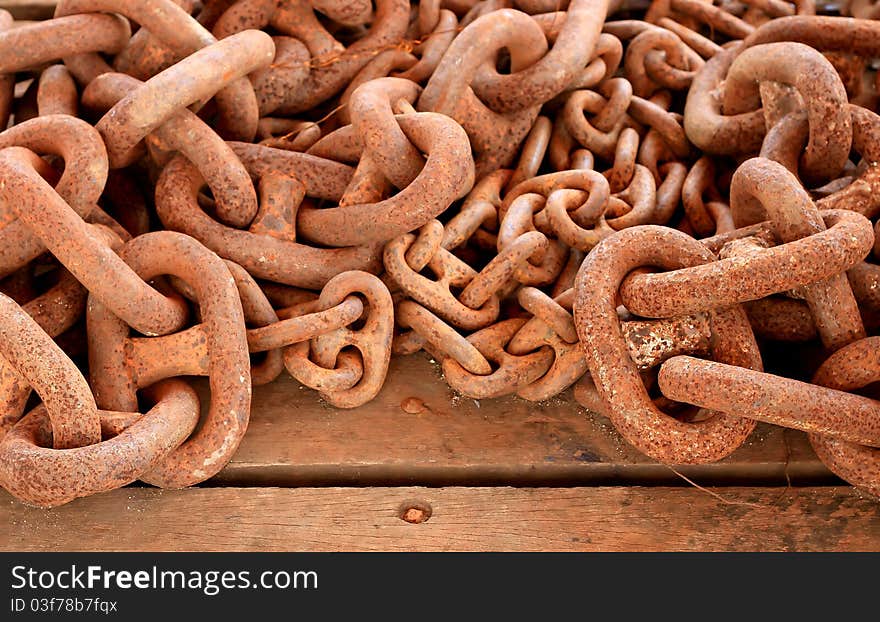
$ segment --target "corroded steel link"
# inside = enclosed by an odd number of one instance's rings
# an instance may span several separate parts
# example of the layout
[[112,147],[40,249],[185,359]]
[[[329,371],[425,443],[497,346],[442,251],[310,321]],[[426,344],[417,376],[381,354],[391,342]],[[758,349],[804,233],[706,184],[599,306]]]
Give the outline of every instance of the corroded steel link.
[[[77,13],[104,12],[122,14],[141,25],[175,53],[176,57],[187,60],[201,49],[217,42],[213,36],[184,10],[171,0],[145,0],[133,4],[125,0],[62,0],[56,8],[55,17]],[[255,134],[258,115],[256,99],[251,83],[243,76],[235,80],[225,80],[222,84],[227,88],[197,95],[206,99],[214,95],[219,111],[218,127],[226,138],[236,140],[251,140]],[[224,68],[223,58],[213,61],[217,64],[200,75],[202,80],[207,80],[210,73],[219,68],[223,71],[234,71],[234,68]],[[245,45],[254,45],[253,53],[257,52],[259,44],[250,41]],[[201,102],[190,100],[179,107]],[[273,52],[268,52],[268,63],[272,60]],[[99,59],[98,54],[91,54],[92,59]],[[177,98],[169,97],[172,102]]]
[[701,150],[715,154],[732,154],[753,153],[759,151],[766,130],[764,117],[761,110],[754,110],[735,115],[723,114],[722,109],[722,100],[718,95],[729,69],[737,56],[739,48],[731,47],[713,56],[695,75],[684,107],[684,128],[688,139]]
[[[666,463],[702,463],[720,459],[735,450],[753,430],[754,422],[718,413],[697,423],[684,423],[666,415],[651,402],[635,364],[630,357],[622,334],[615,301],[621,283],[628,272],[640,266],[651,265],[669,269],[711,263],[714,258],[711,252],[687,235],[670,229],[650,225],[626,229],[600,243],[586,258],[577,277],[574,310],[575,323],[593,380],[616,428],[630,443],[649,456]],[[761,369],[761,358],[742,307],[733,306],[709,312],[713,335],[711,352],[714,359],[738,366]]]
[[[274,55],[274,45],[270,36],[258,31],[246,31],[200,49],[147,81],[137,89],[124,97],[107,112],[96,125],[106,144],[111,167],[117,168],[129,165],[137,156],[136,144],[184,107],[209,99],[225,86],[253,71],[270,63]],[[254,119],[254,133],[256,132],[256,119]],[[180,88],[183,83],[188,88]]]
[[[880,377],[880,312],[880,177],[880,22],[870,0],[852,0],[839,11],[860,18],[816,17],[814,0],[664,0],[624,7],[619,0],[423,0],[58,0],[54,19],[21,27],[0,8],[0,94],[0,313],[0,441],[0,484],[27,502],[50,506],[139,480],[167,487],[188,486],[214,476],[227,463],[247,430],[252,387],[271,382],[285,369],[332,407],[355,408],[378,396],[393,356],[425,351],[455,393],[477,400],[507,395],[539,402],[562,395],[610,418],[625,441],[662,463],[702,464],[730,455],[760,420],[807,431],[821,459],[837,474],[880,497],[880,411],[865,387]],[[205,376],[212,403],[203,410],[182,376]],[[72,364],[89,355],[88,384]],[[759,341],[775,373],[763,374]],[[801,380],[821,366],[811,385]],[[32,317],[22,333],[18,316]]]
[[[705,24],[714,32],[720,32],[735,39],[741,39],[750,35],[755,30],[752,26],[737,17],[717,6],[696,0],[671,0],[667,3],[660,3],[661,6],[666,5],[675,13],[681,14],[695,19]],[[661,15],[653,17],[650,12],[645,18],[649,21],[658,20]]]
[[261,145],[300,152],[305,152],[321,138],[321,129],[319,125],[313,122],[273,117],[262,117],[258,124],[258,137]]
[[880,446],[880,402],[865,397],[761,372],[686,356],[678,356],[663,363],[658,376],[658,387],[667,398],[696,404],[705,408],[816,434],[828,435],[841,440],[875,447]]
[[[659,173],[662,180],[656,190],[656,207],[654,211],[654,224],[668,224],[674,216],[682,197],[682,190],[688,170],[684,164],[679,162],[668,162],[660,166]],[[733,229],[732,218],[730,224]]]
[[757,338],[786,342],[807,342],[817,338],[818,334],[813,317],[807,305],[801,301],[781,296],[773,296],[763,299],[744,303],[753,330]]
[[[496,204],[500,204],[501,200],[493,201],[478,199],[472,199],[475,193],[471,193],[459,212],[444,226],[444,235],[441,245],[448,250],[460,247],[472,238],[477,239],[482,235],[487,239],[486,247],[495,248],[497,243],[497,236],[489,231],[498,227],[498,216]],[[489,174],[480,183],[490,180],[494,174]],[[509,170],[501,169],[495,173],[502,172],[509,175]]]
[[[71,328],[85,311],[86,292],[70,273],[61,268],[57,284],[48,291],[22,304],[22,308],[50,338],[54,338]],[[0,403],[5,404],[5,411],[0,417],[0,440],[23,415],[27,400],[31,393],[31,387],[26,378],[4,359],[0,358]]]
[[[177,156],[163,169],[156,186],[156,209],[160,219],[167,228],[191,235],[222,256],[241,265],[256,277],[296,286],[316,289],[322,287],[340,270],[377,270],[380,262],[380,250],[366,246],[330,249],[315,248],[291,241],[282,236],[258,234],[226,227],[212,219],[198,204],[198,194],[205,182],[194,165],[182,156]],[[245,158],[244,163],[252,175],[259,176],[272,170],[265,162],[262,170],[251,168],[251,160]],[[303,154],[259,148],[284,154],[307,157]],[[294,232],[294,223],[290,222],[288,227]],[[311,186],[305,178],[307,193]]]
[[[351,271],[338,274],[323,289],[318,301],[318,310],[326,310],[339,304],[350,295],[359,294],[365,298],[368,305],[366,319],[359,329],[341,328],[321,335],[311,341],[311,353],[314,364],[326,370],[333,370],[343,362],[343,355],[353,353],[344,349],[355,348],[360,355],[361,368],[355,383],[349,387],[334,389],[314,385],[332,405],[341,408],[352,408],[362,405],[376,396],[384,383],[390,359],[394,324],[393,301],[386,287],[376,276],[363,272]],[[293,346],[285,349],[285,364],[289,372],[301,382],[310,386],[302,373],[300,361],[308,361],[308,352]]]
[[[132,36],[125,48],[113,59],[113,66],[116,71],[128,74],[140,80],[146,80],[173,64],[177,58],[173,50],[166,46],[162,41],[146,28],[140,28]],[[192,14],[195,8],[195,0],[171,0],[188,14]]]
[[625,75],[632,84],[634,94],[644,98],[650,97],[659,88],[671,88],[677,90],[684,90],[690,85],[695,71],[702,65],[701,60],[687,48],[678,36],[668,30],[652,29],[639,34],[629,43],[624,60]]
[[391,76],[396,71],[401,71],[411,67],[418,62],[416,57],[406,51],[398,49],[391,49],[379,53],[356,74],[339,98],[339,106],[335,113],[335,117],[343,124],[351,124],[350,112],[348,104],[353,93],[361,86],[370,81]]
[[293,177],[284,174],[268,173],[259,179],[259,210],[256,216],[248,228],[251,233],[268,235],[274,238],[296,242],[295,222],[298,210],[305,198],[306,186]]
[[191,53],[214,42],[214,38],[182,8],[170,0],[146,0],[133,4],[118,0],[60,0],[55,11],[55,18],[83,13],[107,13],[124,15],[148,30],[181,57]]
[[467,371],[474,374],[485,375],[492,373],[491,365],[475,346],[453,328],[423,306],[410,300],[402,300],[395,309],[395,321],[402,328],[410,329],[410,339],[415,338],[431,348],[432,354],[442,360],[447,357],[453,358]]
[[343,246],[384,242],[422,225],[449,207],[454,200],[464,195],[472,187],[474,176],[473,162],[467,137],[461,126],[444,115],[433,113],[395,114],[395,120],[411,143],[429,157],[416,178],[398,193],[387,199],[373,203],[340,206],[333,208],[300,210],[298,218],[298,235],[307,240],[327,246]]
[[363,363],[358,353],[347,351],[340,352],[334,368],[328,369],[314,363],[309,358],[310,346],[309,342],[301,342],[286,347],[283,352],[285,367],[291,375],[304,385],[320,392],[322,396],[330,392],[346,391],[355,386],[363,377],[364,369]]
[[803,44],[786,42],[760,45],[743,50],[732,63],[725,79],[721,104],[724,112],[730,115],[742,114],[760,107],[761,99],[758,86],[761,81],[773,81],[795,87],[803,99],[810,119],[810,137],[802,158],[802,172],[810,178],[824,180],[832,178],[840,172],[848,157],[852,140],[851,119],[847,105],[847,95],[839,76],[829,61],[817,51]]
[[[562,117],[567,131],[572,138],[595,154],[609,161],[613,159],[615,149],[621,133],[627,120],[626,113],[632,98],[632,88],[626,79],[613,78],[603,85],[605,91],[610,96],[607,100],[600,94],[590,90],[575,91],[569,95],[565,103]],[[596,115],[592,123],[586,119],[585,111]]]
[[528,106],[517,107],[515,112],[502,114],[487,106],[471,88],[481,67],[494,63],[499,52],[503,49],[510,50],[510,72],[514,74],[538,62],[547,49],[547,41],[541,29],[533,19],[518,11],[501,9],[482,16],[469,25],[453,40],[426,86],[417,106],[419,110],[436,112],[448,115],[460,123],[467,133],[476,157],[477,177],[509,164],[515,156],[515,150],[532,126],[539,113],[541,102]]
[[704,201],[704,196],[708,196],[709,200],[720,201],[721,196],[716,185],[716,163],[710,156],[702,156],[693,165],[688,172],[681,190],[682,203],[688,220],[695,233],[699,235],[709,235],[715,231],[716,225]]
[[111,54],[119,52],[128,41],[131,35],[129,24],[124,18],[114,15],[93,15],[77,15],[38,22],[0,32],[0,74],[10,74],[70,56],[90,52],[105,52]]
[[427,265],[436,276],[436,280],[432,280],[411,268],[406,259],[406,253],[416,240],[417,235],[405,234],[387,243],[384,250],[384,265],[388,273],[407,295],[453,325],[468,330],[475,330],[489,325],[497,319],[500,309],[500,299],[492,294],[479,308],[472,308],[464,304],[451,291],[452,287],[463,288],[472,282],[479,273],[444,248],[439,248]]
[[[839,350],[828,358],[816,372],[813,378],[813,383],[839,391],[855,391],[877,381],[880,376],[880,350],[878,337],[868,337],[854,342]],[[830,436],[819,434],[810,434],[809,438],[817,455],[830,470],[850,483],[865,490],[876,497],[880,495],[880,453],[876,449]],[[852,413],[847,412],[849,424],[854,424]],[[853,399],[859,396],[849,395]],[[862,425],[869,425],[869,420]]]
[[[500,225],[497,240],[498,255],[491,261],[496,261],[512,252],[515,245],[540,245],[532,256],[515,268],[513,278],[525,285],[546,285],[555,281],[567,258],[567,250],[564,244],[557,241],[542,242],[534,235],[534,242],[527,242],[523,236],[537,233],[543,237],[544,232],[536,232],[532,214],[544,209],[546,200],[540,195],[529,193],[518,196],[509,206]],[[483,269],[477,281],[482,279],[492,263]],[[462,297],[464,303],[471,305]]]
[[268,25],[279,3],[279,0],[237,0],[217,18],[211,27],[212,34],[219,40],[247,29],[262,29]]
[[610,34],[602,33],[599,37],[592,59],[589,63],[571,83],[566,87],[566,91],[591,88],[606,80],[612,79],[619,69],[623,56],[623,46],[618,38]]
[[498,397],[514,392],[521,387],[530,384],[547,373],[553,362],[554,354],[551,348],[544,346],[532,353],[521,356],[512,355],[505,350],[505,346],[522,327],[527,320],[523,318],[512,318],[501,321],[468,336],[467,340],[489,360],[497,365],[497,369],[486,375],[478,375],[467,371],[453,358],[447,358],[442,363],[443,374],[451,388],[464,395],[477,399]]
[[[506,348],[511,354],[524,355],[544,345],[552,347],[555,353],[555,359],[549,371],[539,379],[517,391],[518,396],[533,401],[548,399],[571,386],[587,372],[587,363],[579,344],[573,318],[570,312],[574,298],[574,289],[570,288],[552,299],[534,288],[521,288],[518,297],[520,304],[535,315],[515,335]],[[625,321],[621,323],[623,335],[630,356],[640,370],[651,368],[670,357],[685,353],[709,353],[711,331],[706,314],[648,321]]]
[[[503,288],[520,275],[531,257],[543,257],[549,253],[550,241],[539,231],[530,231],[520,235],[501,250],[464,288],[459,296],[459,300],[465,305],[471,308],[480,308],[498,294]],[[546,282],[552,282],[564,264],[565,256],[559,252],[559,261],[554,262],[559,266],[550,266],[550,277]]]
[[636,163],[640,141],[638,133],[634,128],[624,128],[616,145],[612,167],[602,173],[608,179],[611,192],[618,193],[624,190],[633,180],[636,170]]
[[536,193],[546,197],[557,190],[564,189],[579,190],[589,193],[578,210],[575,218],[586,225],[590,224],[605,212],[606,207],[610,194],[610,190],[607,179],[598,172],[588,169],[571,169],[542,175],[523,181],[506,193],[499,209],[499,215],[502,221],[510,207],[521,195],[528,193]]
[[41,154],[56,155],[63,159],[65,166],[56,187],[57,193],[82,216],[86,216],[101,196],[108,174],[107,155],[99,134],[87,122],[65,115],[50,115],[29,120],[15,125],[0,133],[0,149],[12,147],[22,147]]
[[[12,127],[0,134],[0,148],[21,147],[42,153],[60,156],[64,160],[65,168],[56,186],[56,191],[81,217],[87,217],[94,209],[107,177],[107,163],[106,152],[99,134],[85,122],[65,115],[53,115],[29,120]],[[15,218],[15,206],[8,202],[0,219],[4,226],[0,230],[0,276],[4,276],[23,266],[46,250],[46,246],[24,221]],[[17,157],[26,158],[40,175],[46,174],[47,164],[32,153],[14,149]]]
[[165,297],[139,278],[100,237],[95,235],[90,227],[58,194],[15,149],[0,150],[0,171],[5,183],[0,185],[0,204],[11,205],[21,222],[33,232],[53,255],[92,293],[108,306],[128,324],[140,332],[148,335],[163,334],[177,330],[185,321],[187,308],[179,299]]
[[628,349],[630,357],[639,370],[646,370],[654,367],[672,357],[687,353],[707,355],[711,353],[712,334],[711,323],[707,314],[701,313],[656,320],[628,320],[621,323],[622,333]]
[[[503,113],[517,112],[546,102],[560,93],[574,80],[581,69],[587,65],[594,52],[608,8],[608,0],[572,0],[566,12],[564,22],[556,37],[552,48],[537,61],[524,68],[511,71],[508,75],[499,74],[494,64],[483,64],[475,74],[473,85],[476,95],[496,112]],[[477,20],[463,31],[450,47],[450,51],[467,31],[481,20]],[[494,15],[505,9],[489,14]]]
[[613,229],[617,230],[641,224],[651,224],[657,220],[656,213],[657,202],[656,197],[656,184],[653,176],[649,170],[640,164],[636,164],[631,182],[624,190],[613,195],[609,201],[609,215],[612,215],[611,211],[617,202],[622,202],[624,207],[628,209],[620,215],[612,218],[608,218],[606,222]]
[[427,223],[418,230],[418,237],[405,254],[405,258],[409,267],[416,271],[421,271],[427,266],[431,259],[441,247],[444,235],[444,227],[438,220],[432,220]]
[[552,130],[552,122],[546,116],[539,116],[526,138],[522,146],[518,163],[506,185],[509,190],[521,182],[536,176],[545,156],[549,143]]
[[272,64],[265,68],[257,70],[253,73],[252,79],[260,116],[264,116],[272,113],[280,107],[290,92],[298,90],[308,77],[310,56],[308,50],[304,44],[295,38],[276,36],[272,37],[275,47],[275,54]]
[[583,192],[577,190],[561,189],[552,192],[546,201],[545,210],[548,222],[554,234],[563,242],[571,248],[587,252],[603,239],[614,233],[615,229],[610,228],[602,215],[593,223],[583,226],[576,220],[584,204]]
[[[154,129],[152,135],[169,151],[179,151],[194,164],[209,186],[215,199],[217,217],[225,223],[238,228],[250,224],[257,212],[257,199],[249,175],[230,147],[209,127],[193,113],[186,109],[181,109]],[[130,93],[136,93],[143,83],[125,74],[109,73],[99,76],[88,85],[83,93],[83,104],[87,107],[104,111],[112,108]]]
[[[793,174],[777,163],[761,158],[754,158],[742,164],[733,175],[730,194],[733,219],[736,223],[738,207],[747,198],[756,199],[766,210],[777,238],[784,243],[811,236],[826,229],[820,213]],[[858,307],[845,274],[842,273],[804,286],[803,294],[815,318],[820,335],[825,346],[833,350],[865,336],[865,330],[860,317]]]
[[723,48],[710,39],[691,29],[667,17],[662,17],[657,22],[658,25],[674,33],[690,48],[696,52],[706,60],[721,52]]
[[523,356],[546,346],[553,348],[554,358],[549,370],[539,378],[517,389],[518,396],[531,401],[538,401],[547,399],[567,389],[587,371],[586,361],[581,351],[570,310],[574,292],[571,288],[553,299],[535,288],[524,287],[519,290],[517,298],[521,306],[535,316],[523,324],[506,346],[506,351],[513,355]]
[[368,0],[312,0],[312,5],[315,9],[328,17],[334,21],[347,26],[356,26],[365,24],[371,20],[372,16],[372,3]]
[[258,178],[270,173],[281,173],[297,179],[305,185],[307,196],[337,201],[341,198],[352,177],[354,169],[344,164],[312,155],[239,142],[229,142],[235,155],[240,159],[251,175]]
[[[799,171],[799,161],[807,143],[809,132],[809,124],[806,112],[801,110],[785,114],[769,128],[758,156],[775,161],[797,176]],[[755,211],[762,212],[761,206],[755,206]],[[756,217],[753,222],[760,221],[761,217]]]
[[320,335],[350,325],[363,315],[364,307],[360,299],[354,296],[349,296],[337,305],[327,309],[285,318],[264,327],[249,329],[247,335],[250,352],[259,352],[287,346],[296,343],[307,341]]
[[[664,273],[632,275],[622,282],[620,293],[625,306],[632,312],[645,317],[668,317],[725,307],[747,301],[760,299],[772,294],[787,291],[841,274],[864,258],[872,245],[873,231],[868,235],[869,221],[860,215],[842,210],[822,212],[822,217],[829,230],[742,257],[730,258]],[[787,269],[783,273],[778,267],[785,265]]]
[[[433,31],[421,31],[421,42],[414,47],[413,51],[420,56],[417,62],[396,76],[414,81],[420,83],[430,78],[441,61],[443,56],[458,33],[458,21],[454,13],[445,9],[439,10],[438,19]],[[420,3],[420,8],[426,4]]]
[[[130,424],[112,438],[94,444],[61,450],[49,447],[54,439],[53,412],[45,404],[38,406],[13,427],[0,444],[0,486],[26,503],[46,508],[58,506],[78,498],[121,487],[138,479],[156,467],[184,441],[199,420],[199,400],[194,390],[180,380],[167,380],[151,388],[150,393],[156,403],[144,416],[123,413],[122,419]],[[115,428],[120,414],[98,411],[102,427]]]
[[[195,291],[205,332],[211,382],[211,405],[202,426],[165,460],[140,479],[164,487],[181,487],[195,484],[216,474],[231,458],[247,428],[251,395],[250,369],[242,307],[235,281],[223,260],[190,237],[172,232],[154,232],[137,237],[120,249],[121,255],[136,273],[149,280],[162,275],[173,275],[187,282]],[[131,410],[137,403],[135,389],[162,379],[161,375],[153,373],[135,377],[131,366],[126,363],[128,353],[128,328],[100,302],[90,297],[88,314],[90,371],[92,383],[99,405],[117,410]],[[168,360],[153,361],[158,367],[168,369]]]
[[668,111],[653,101],[634,96],[631,100],[628,112],[633,120],[655,130],[659,133],[674,155],[679,158],[689,157],[692,149],[682,125],[682,116]]
[[425,165],[425,161],[420,152],[410,141],[395,119],[391,104],[401,99],[413,104],[418,97],[421,89],[413,82],[398,78],[380,78],[365,83],[352,93],[349,105],[353,129],[358,135],[363,145],[364,153],[369,155],[388,180],[400,189],[405,188],[416,179]]
[[[517,294],[517,300],[522,308],[546,324],[567,343],[577,343],[578,337],[570,310],[540,290],[532,287],[522,287]],[[573,299],[573,290],[562,295],[570,306]],[[518,335],[511,342],[511,348],[517,339]]]
[[47,67],[40,75],[37,96],[38,116],[61,114],[76,117],[79,99],[75,82],[66,67],[60,64]]
[[858,212],[872,219],[880,215],[880,116],[868,109],[850,104],[848,107],[851,114],[853,131],[852,138],[852,149],[860,154],[866,164],[864,170],[852,182],[841,189],[816,201],[817,206],[822,209],[846,209]]
[[[34,319],[10,298],[0,294],[0,350],[5,363],[20,374],[29,386],[39,394],[49,412],[52,432],[52,446],[57,449],[68,449],[95,444],[101,440],[100,420],[92,393],[88,385],[74,364],[52,340]],[[15,415],[4,411],[4,416]]]
[[880,56],[880,22],[874,20],[839,17],[798,15],[772,20],[762,25],[743,41],[743,46],[748,47],[769,43],[784,41],[798,42],[823,51],[844,51],[859,56],[870,58]]
[[[207,349],[208,340],[204,323],[163,338],[132,338],[129,352],[133,375],[139,385],[146,386],[152,384],[152,379],[185,375],[210,376],[210,355]],[[250,345],[251,332],[279,324],[279,317],[256,281],[239,264],[226,260],[226,265],[233,277],[240,296],[244,316],[248,326],[256,327],[248,330],[248,344],[250,353],[259,352]],[[264,348],[262,360],[252,361],[251,370],[251,382],[254,387],[274,381],[284,369],[281,348],[282,344],[271,348]],[[175,290],[197,305],[199,299],[195,288],[177,277],[171,276],[170,281]]]
[[304,0],[282,0],[270,21],[270,25],[280,33],[296,38],[303,42],[309,50],[311,59],[309,76],[301,88],[290,93],[278,112],[282,114],[293,114],[309,110],[340,91],[371,58],[374,51],[399,44],[405,35],[409,19],[410,8],[408,0],[377,0],[371,27],[366,35],[345,47],[330,35],[315,15],[310,4]]

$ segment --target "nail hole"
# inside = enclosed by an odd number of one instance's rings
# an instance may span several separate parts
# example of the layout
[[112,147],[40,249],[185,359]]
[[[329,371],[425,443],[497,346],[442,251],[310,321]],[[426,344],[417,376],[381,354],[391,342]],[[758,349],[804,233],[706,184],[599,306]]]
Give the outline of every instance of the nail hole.
[[405,522],[413,524],[420,524],[428,521],[432,514],[432,508],[428,503],[421,501],[412,502],[408,501],[401,505],[399,512],[399,517]]
[[427,406],[424,401],[416,397],[408,397],[401,402],[400,406],[403,411],[409,414],[419,414],[427,410]]

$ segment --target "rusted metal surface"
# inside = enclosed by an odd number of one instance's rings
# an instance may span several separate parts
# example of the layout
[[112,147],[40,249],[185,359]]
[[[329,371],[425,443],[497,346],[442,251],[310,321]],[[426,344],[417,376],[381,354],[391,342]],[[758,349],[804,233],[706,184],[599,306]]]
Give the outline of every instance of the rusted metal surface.
[[[662,463],[698,463],[721,459],[745,442],[757,420],[808,431],[818,454],[836,474],[880,496],[877,402],[856,392],[877,380],[880,319],[880,116],[875,61],[880,54],[876,7],[866,0],[849,4],[847,17],[817,16],[810,0],[706,3],[696,0],[657,0],[642,8],[601,0],[455,1],[193,0],[61,0],[52,19],[20,27],[0,11],[0,310],[0,484],[25,502],[51,506],[139,480],[171,488],[207,480],[227,463],[247,430],[251,389],[288,372],[334,407],[351,409],[376,397],[393,356],[424,350],[434,357],[453,391],[477,400],[512,394],[531,401],[547,400],[572,387],[579,403],[606,416],[628,442]],[[208,376],[212,392],[202,421],[195,396],[179,376]],[[56,342],[88,341],[88,381]],[[783,347],[799,365],[765,374],[760,350],[772,342],[775,361]],[[406,410],[426,414],[416,395]],[[26,414],[32,390],[41,401]]]

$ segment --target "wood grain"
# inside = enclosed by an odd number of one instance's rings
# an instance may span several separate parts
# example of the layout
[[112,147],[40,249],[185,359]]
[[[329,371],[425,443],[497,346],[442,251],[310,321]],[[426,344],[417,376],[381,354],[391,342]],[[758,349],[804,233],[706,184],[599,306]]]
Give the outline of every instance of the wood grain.
[[[456,396],[440,377],[439,367],[422,354],[394,359],[384,388],[375,400],[357,409],[340,410],[321,402],[314,391],[301,386],[285,373],[271,385],[255,388],[249,429],[236,455],[214,481],[231,485],[449,485],[453,484],[508,485],[563,485],[623,483],[682,484],[682,480],[668,467],[646,458],[624,441],[605,417],[585,411],[572,398],[570,392],[552,400],[536,404],[514,397],[477,401]],[[762,424],[742,448],[717,464],[675,467],[678,471],[702,484],[787,484],[787,477],[794,483],[812,484],[837,482],[812,451],[804,434]],[[423,413],[411,414],[401,409],[401,401],[414,396],[427,405]],[[199,381],[198,386],[207,403],[207,382]]]
[[[713,550],[880,550],[880,505],[848,487],[792,488],[716,488],[726,503],[694,488],[630,487],[559,488],[373,488],[278,489],[274,488],[207,488],[172,491],[128,488],[83,499],[50,511],[29,508],[0,493],[0,548],[16,550],[98,550],[201,551],[288,550],[311,551],[346,550],[389,551],[432,550],[570,550],[574,551],[677,550],[688,551]],[[412,504],[430,506],[432,514],[426,522],[411,525],[399,517]]]

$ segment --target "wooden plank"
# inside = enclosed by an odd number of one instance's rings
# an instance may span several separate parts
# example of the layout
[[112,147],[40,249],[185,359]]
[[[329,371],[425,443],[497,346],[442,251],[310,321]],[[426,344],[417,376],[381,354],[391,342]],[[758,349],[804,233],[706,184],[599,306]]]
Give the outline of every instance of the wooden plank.
[[16,20],[41,20],[51,18],[54,14],[57,0],[0,0],[0,8],[9,11]]
[[[286,374],[270,385],[255,388],[250,427],[234,459],[213,481],[230,485],[448,485],[452,484],[509,485],[564,485],[622,483],[682,484],[682,480],[667,466],[655,463],[625,443],[605,417],[583,410],[568,394],[539,404],[512,397],[478,401],[458,396],[441,380],[439,367],[422,354],[394,359],[384,388],[375,400],[357,409],[339,410],[320,401],[314,391],[301,386]],[[762,424],[745,445],[724,461],[715,464],[674,467],[701,484],[741,484],[832,483],[837,482],[813,453],[804,434]],[[410,415],[401,408],[401,402],[413,396],[426,404],[425,412]],[[200,391],[207,396],[207,383],[199,382]]]
[[[141,488],[124,489],[80,500],[49,512],[27,507],[0,494],[0,548],[10,550],[174,550],[288,550],[311,551],[345,550],[392,551],[431,550],[571,550],[575,551],[672,550],[696,551],[707,550],[880,550],[880,504],[847,487],[787,488],[715,488],[726,503],[696,488],[626,487],[566,488],[486,488],[340,488],[306,489],[252,488],[206,488],[172,491]],[[414,504],[431,511],[430,518],[419,524],[406,523],[400,516]]]

